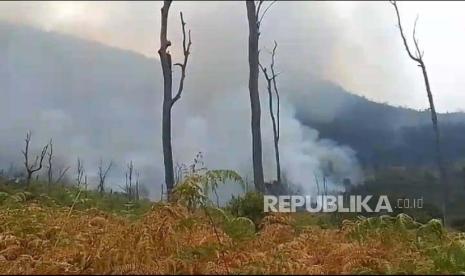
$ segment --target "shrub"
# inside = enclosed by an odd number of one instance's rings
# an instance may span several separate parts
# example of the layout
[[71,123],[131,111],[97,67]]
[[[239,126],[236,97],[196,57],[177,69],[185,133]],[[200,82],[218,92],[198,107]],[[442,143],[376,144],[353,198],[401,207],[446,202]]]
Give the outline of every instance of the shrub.
[[228,181],[232,181],[244,187],[244,183],[241,177],[237,172],[230,170],[207,170],[204,168],[188,173],[181,182],[174,187],[173,196],[176,201],[187,206],[191,212],[195,211],[200,206],[204,207],[210,204],[209,195],[211,193],[215,193],[219,185]]
[[263,203],[263,195],[259,193],[253,192],[249,192],[244,195],[237,197],[233,196],[227,206],[227,210],[233,215],[237,217],[246,217],[252,220],[256,224],[254,225],[259,225],[261,220],[264,216]]

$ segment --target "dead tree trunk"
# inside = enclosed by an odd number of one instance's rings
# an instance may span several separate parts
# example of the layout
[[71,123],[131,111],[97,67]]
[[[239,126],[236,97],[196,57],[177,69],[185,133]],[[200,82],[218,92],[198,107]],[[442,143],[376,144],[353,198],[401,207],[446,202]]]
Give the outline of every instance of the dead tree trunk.
[[85,175],[84,180],[84,190],[85,198],[87,198],[88,194],[88,177],[89,176]]
[[26,182],[27,186],[29,186],[32,178],[33,174],[41,170],[43,166],[43,161],[48,150],[48,144],[44,146],[40,155],[41,156],[37,156],[32,164],[29,163],[29,149],[31,138],[31,133],[30,131],[26,134],[25,145],[25,150],[23,151],[22,152],[25,159],[24,163],[27,175],[27,179]]
[[314,176],[317,189],[317,196],[318,196],[322,195],[320,193],[319,181],[317,176],[315,172],[314,171]]
[[76,176],[76,184],[79,189],[81,185],[82,184],[82,180],[84,176],[84,169],[82,160],[78,157],[77,161]]
[[128,167],[128,171],[129,187],[129,197],[131,201],[133,198],[133,194],[134,194],[132,182],[133,176],[133,162],[131,161]]
[[136,176],[135,191],[135,199],[138,200],[140,199],[139,187],[140,173],[139,171],[136,171]]
[[165,183],[168,190],[171,191],[174,185],[174,179],[173,162],[171,140],[171,113],[172,91],[172,65],[171,56],[167,49],[171,44],[171,42],[167,40],[167,28],[168,14],[171,1],[164,1],[164,4],[161,10],[162,20],[160,38],[160,48],[158,52],[160,57],[162,68],[164,83],[164,92],[162,118],[162,142],[164,159],[165,177]]
[[[258,46],[259,42],[259,25],[258,14],[259,10],[254,1],[246,1],[247,15],[249,28],[248,51],[249,73],[249,89],[251,109],[251,121],[252,143],[252,154],[253,164],[254,182],[256,190],[260,192],[264,192],[264,178],[262,160],[261,120],[261,112],[259,92],[258,87],[259,65],[259,50]],[[261,2],[257,5],[261,6]]]
[[125,187],[124,189],[129,201],[133,200],[135,198],[136,190],[135,192],[135,187],[133,187],[133,181],[134,168],[133,163],[131,160],[130,162],[127,166],[127,171],[125,175]]
[[106,168],[105,170],[104,167],[103,162],[101,159],[99,165],[98,169],[99,179],[98,190],[101,196],[105,191],[105,184],[106,178],[113,164],[113,163],[111,160],[110,162]]
[[59,175],[58,173],[59,177],[54,181],[55,186],[57,184],[63,179],[67,172],[70,168],[69,165],[68,167],[62,168],[59,170]]
[[443,220],[444,225],[446,225],[448,198],[448,178],[441,149],[440,134],[438,123],[437,114],[435,108],[433,97],[425,64],[423,60],[424,52],[420,50],[419,44],[415,34],[417,19],[415,22],[413,33],[413,40],[415,48],[415,53],[412,52],[405,37],[401,23],[401,19],[398,7],[396,1],[391,1],[391,4],[394,6],[396,14],[401,37],[405,48],[410,58],[417,63],[417,65],[421,68],[423,76],[428,99],[431,113],[431,117],[435,139],[435,157],[440,176],[440,181],[442,185],[443,200],[442,204]]
[[[273,76],[273,85],[276,98],[276,118],[274,124],[273,122],[274,140],[275,149],[277,172],[277,176],[278,184],[281,185],[281,175],[280,154],[279,150],[280,128],[280,102],[279,89],[278,91],[276,80],[277,74],[274,69],[275,53],[277,47],[277,43],[275,41],[275,45],[272,54],[272,58],[271,71]],[[270,108],[272,107],[272,103],[270,100]],[[289,189],[289,185],[287,188]]]
[[[280,133],[279,124],[280,116],[279,118],[280,102],[279,93],[276,82],[277,75],[274,69],[276,49],[277,45],[276,40],[272,52],[271,63],[270,67],[271,75],[269,75],[266,67],[263,67],[260,63],[260,67],[264,75],[267,83],[267,87],[269,102],[269,111],[272,122],[273,130],[273,136],[275,153],[276,169],[277,181],[277,185],[280,186],[281,184],[281,168],[280,164],[279,143]],[[273,93],[276,98],[276,115],[274,111],[273,99]]]
[[164,83],[164,92],[162,116],[162,142],[164,159],[165,175],[165,182],[167,189],[168,199],[174,186],[174,174],[172,150],[171,139],[171,110],[176,101],[180,99],[183,90],[187,63],[190,52],[191,42],[190,29],[188,33],[188,41],[186,41],[185,22],[184,23],[182,12],[180,13],[183,36],[183,49],[184,59],[183,63],[176,63],[181,69],[181,76],[178,91],[175,97],[173,99],[172,90],[172,62],[171,55],[168,50],[168,47],[171,46],[171,42],[167,38],[167,30],[169,10],[172,1],[164,1],[164,4],[161,10],[161,21],[160,44],[159,54],[162,68]]
[[58,177],[55,181],[54,179],[53,170],[53,161],[54,157],[53,148],[53,143],[51,138],[49,144],[48,158],[47,175],[48,180],[47,187],[49,193],[51,190],[51,186],[54,185],[58,184],[63,178],[69,169],[69,167],[63,167],[58,170]]
[[47,189],[48,187],[48,192],[50,192],[51,186],[53,179],[53,168],[52,164],[53,154],[53,144],[52,139],[50,139],[49,146],[48,161],[48,165],[47,170],[48,168],[47,174],[48,180],[48,184]]

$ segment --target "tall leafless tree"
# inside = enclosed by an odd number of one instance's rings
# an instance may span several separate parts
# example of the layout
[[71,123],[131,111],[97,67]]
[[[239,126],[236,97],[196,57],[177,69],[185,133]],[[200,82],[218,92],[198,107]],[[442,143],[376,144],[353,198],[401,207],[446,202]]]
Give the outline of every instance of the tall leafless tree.
[[248,22],[249,26],[249,39],[248,44],[249,52],[248,56],[249,62],[249,89],[251,108],[251,121],[252,143],[252,153],[253,163],[254,181],[255,187],[257,191],[264,192],[264,180],[262,160],[261,122],[261,110],[258,86],[259,64],[259,50],[258,46],[259,36],[259,29],[257,9],[254,1],[246,1]]
[[138,200],[139,194],[139,179],[140,175],[138,171],[135,170],[134,166],[133,161],[129,161],[131,162],[127,165],[127,170],[125,174],[125,186],[121,187],[124,191],[126,194],[128,198],[128,200]]
[[[272,122],[273,130],[273,136],[275,152],[276,171],[277,179],[277,183],[279,187],[281,184],[281,175],[280,156],[279,149],[280,127],[280,100],[279,91],[277,87],[277,81],[276,83],[277,74],[274,67],[275,63],[275,58],[277,46],[278,46],[275,40],[273,49],[271,53],[271,60],[270,69],[271,73],[269,75],[267,68],[259,64],[264,76],[267,83],[267,87],[269,103],[269,111]],[[275,115],[273,100],[274,97],[276,97],[276,113]]]
[[317,196],[320,196],[321,195],[320,192],[319,182],[318,177],[316,173],[317,172],[314,172],[314,176],[315,182],[317,189]]
[[53,163],[52,165],[53,157],[53,144],[52,139],[50,139],[49,144],[48,161],[47,171],[48,185],[48,186],[49,191],[53,180]]
[[169,198],[174,185],[174,174],[172,150],[171,137],[171,111],[173,106],[180,98],[183,91],[187,65],[191,44],[192,46],[190,30],[188,31],[188,35],[186,35],[185,24],[182,12],[180,14],[183,37],[183,53],[184,57],[183,62],[174,64],[180,67],[181,71],[181,75],[177,92],[173,98],[172,89],[172,58],[167,48],[172,44],[167,38],[167,33],[169,9],[172,1],[164,1],[164,5],[161,9],[161,21],[160,44],[159,54],[162,68],[164,83],[164,92],[162,118],[162,141],[165,172],[165,181],[168,197]]
[[133,183],[134,166],[132,160],[128,165],[127,171],[126,174],[126,184],[128,196],[131,201],[133,198],[134,191],[133,190]]
[[136,200],[139,200],[140,198],[140,172],[138,171],[136,171],[136,175],[135,190],[135,195],[134,195]]
[[50,191],[52,184],[56,184],[60,182],[63,178],[69,169],[69,167],[67,167],[59,169],[58,173],[58,177],[55,181],[53,178],[53,161],[54,157],[53,146],[53,142],[51,138],[49,142],[48,159],[47,171],[48,185],[48,190]]
[[160,199],[161,203],[163,201],[163,197],[165,193],[164,190],[164,185],[161,185],[161,190]]
[[399,31],[406,51],[411,60],[417,63],[418,67],[420,67],[422,72],[430,108],[435,141],[435,150],[436,162],[439,170],[441,186],[442,186],[443,200],[442,204],[443,220],[444,224],[446,224],[448,197],[448,178],[444,161],[442,154],[441,147],[440,133],[437,115],[427,72],[426,66],[423,59],[424,55],[424,51],[420,50],[419,44],[416,35],[416,26],[418,18],[416,18],[412,36],[415,48],[414,53],[411,49],[408,43],[402,27],[400,13],[396,1],[390,1],[394,8],[396,13]]
[[78,188],[80,188],[82,183],[85,171],[83,163],[83,161],[78,157],[77,161],[76,174],[76,184]]
[[48,144],[44,146],[42,150],[40,155],[36,156],[33,163],[30,163],[29,156],[29,149],[32,135],[30,131],[26,134],[25,144],[25,148],[22,152],[25,160],[24,163],[27,175],[27,184],[29,187],[33,174],[41,170],[43,166],[43,161],[47,153],[48,149]]
[[84,177],[84,195],[86,199],[88,195],[88,178],[87,173]]
[[177,184],[181,182],[183,177],[184,171],[186,170],[185,166],[186,168],[185,164],[181,163],[176,163],[176,164],[174,168],[175,184]]
[[98,187],[97,187],[100,194],[102,196],[105,191],[105,184],[106,178],[113,164],[113,163],[111,160],[108,165],[105,169],[102,158],[99,163],[98,169],[99,179]]
[[61,168],[59,169],[58,174],[59,176],[54,182],[55,185],[59,183],[60,183],[60,180],[61,182],[70,168],[68,165],[67,167]]
[[245,1],[246,5],[249,31],[248,46],[249,79],[249,90],[251,109],[251,122],[252,144],[252,156],[254,180],[255,189],[260,192],[264,192],[265,190],[262,157],[261,122],[261,111],[258,85],[259,71],[259,47],[260,25],[263,18],[267,11],[276,1],[271,1],[267,8],[263,11],[261,10],[265,1],[261,0],[262,1]]

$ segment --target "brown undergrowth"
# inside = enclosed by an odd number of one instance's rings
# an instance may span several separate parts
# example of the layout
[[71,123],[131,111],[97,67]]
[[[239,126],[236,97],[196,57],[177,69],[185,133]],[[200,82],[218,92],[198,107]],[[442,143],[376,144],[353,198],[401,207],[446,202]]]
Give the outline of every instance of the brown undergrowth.
[[461,271],[463,259],[462,239],[445,233],[434,224],[426,226],[410,225],[407,217],[363,219],[348,221],[339,229],[323,229],[316,225],[296,228],[294,216],[287,214],[268,215],[263,219],[252,236],[241,238],[236,235],[229,235],[216,215],[213,221],[202,211],[191,213],[184,206],[176,204],[157,204],[143,217],[134,221],[95,209],[69,211],[69,208],[51,208],[27,202],[23,208],[0,210],[0,274],[7,274],[253,274],[337,274],[360,273],[457,273]]

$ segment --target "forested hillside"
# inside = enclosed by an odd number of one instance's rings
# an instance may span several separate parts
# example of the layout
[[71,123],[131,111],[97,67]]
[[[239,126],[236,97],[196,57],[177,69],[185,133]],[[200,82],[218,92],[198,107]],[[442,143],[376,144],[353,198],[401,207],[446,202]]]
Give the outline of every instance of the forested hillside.
[[[402,107],[395,107],[387,104],[374,102],[360,96],[350,93],[337,85],[322,82],[308,89],[308,95],[295,102],[298,106],[297,116],[304,124],[317,129],[322,137],[332,139],[340,143],[348,145],[355,150],[361,162],[370,168],[389,166],[431,166],[434,162],[434,137],[429,110],[420,111]],[[441,127],[445,159],[452,162],[462,160],[465,155],[465,114],[459,112],[455,113],[438,114]]]

